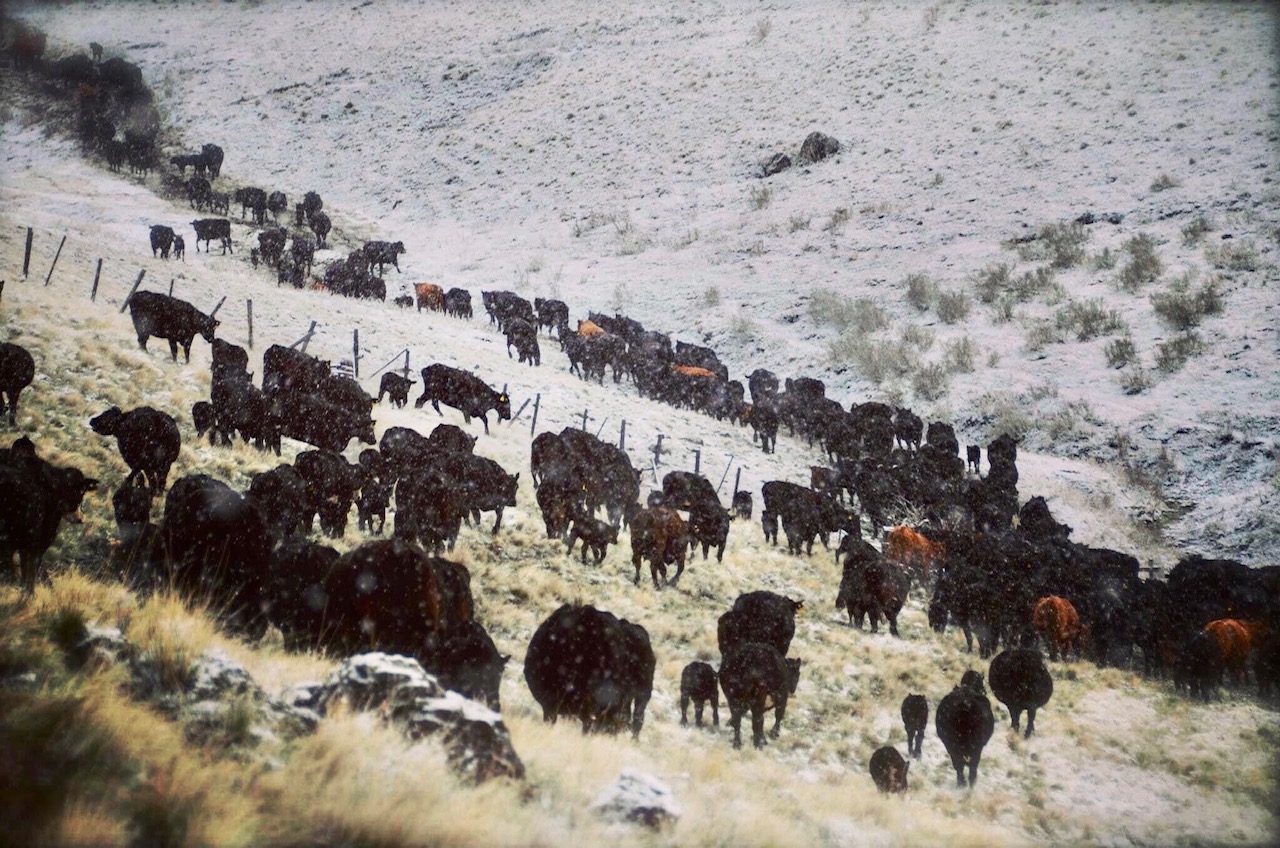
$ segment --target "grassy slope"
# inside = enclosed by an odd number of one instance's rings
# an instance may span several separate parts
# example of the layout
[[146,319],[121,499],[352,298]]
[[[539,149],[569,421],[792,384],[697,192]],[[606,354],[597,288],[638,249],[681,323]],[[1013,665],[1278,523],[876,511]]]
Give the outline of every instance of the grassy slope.
[[[1075,663],[1054,667],[1058,690],[1029,743],[1001,728],[987,750],[978,791],[956,792],[949,764],[931,731],[907,798],[883,800],[873,790],[863,764],[879,744],[904,742],[896,707],[906,692],[923,691],[935,703],[976,659],[963,654],[958,634],[931,635],[917,599],[903,615],[902,640],[851,632],[830,606],[839,574],[828,556],[794,559],[765,548],[758,526],[735,526],[723,566],[696,562],[678,592],[631,586],[624,543],[599,569],[583,568],[541,537],[530,489],[523,488],[519,507],[497,539],[467,530],[456,555],[472,569],[480,616],[513,662],[504,683],[505,716],[530,773],[528,785],[462,789],[445,775],[440,752],[430,744],[408,747],[364,716],[340,718],[283,753],[279,770],[187,744],[171,725],[120,697],[110,673],[70,674],[48,641],[68,607],[87,620],[116,621],[138,642],[188,656],[211,643],[224,645],[270,689],[323,675],[330,661],[241,644],[218,633],[213,620],[165,599],[143,603],[118,588],[74,576],[70,562],[93,568],[111,531],[109,502],[101,494],[88,504],[83,528],[64,527],[49,560],[59,579],[28,605],[4,590],[3,657],[40,668],[44,688],[17,700],[0,729],[66,776],[69,802],[57,815],[52,836],[62,842],[113,840],[142,825],[182,832],[191,844],[347,840],[373,843],[552,844],[616,841],[686,844],[1013,843],[1032,841],[1264,841],[1275,828],[1275,714],[1241,697],[1203,708],[1126,673]],[[81,214],[66,184],[121,197],[122,217],[145,216],[154,200],[130,181],[109,178],[70,159],[52,158],[43,173],[9,174],[0,221],[0,275],[11,279],[0,307],[0,338],[19,340],[36,354],[39,374],[18,422],[48,457],[95,473],[108,494],[125,474],[112,443],[87,431],[87,418],[111,404],[158,406],[184,421],[185,446],[174,475],[204,470],[243,488],[250,474],[275,462],[245,447],[215,451],[193,442],[186,409],[207,391],[207,346],[197,343],[191,366],[173,365],[162,350],[136,351],[128,321],[114,309],[138,264],[136,227]],[[581,736],[573,725],[544,726],[519,675],[524,646],[539,621],[558,604],[579,597],[647,626],[659,657],[654,698],[641,742]],[[780,739],[763,752],[732,752],[725,734],[681,728],[676,722],[679,669],[695,657],[715,661],[714,617],[738,592],[772,588],[807,600],[793,649],[807,664]],[[585,808],[624,765],[650,770],[669,782],[686,808],[680,823],[666,833],[612,832]],[[52,287],[20,282],[21,226],[30,221],[48,233],[71,232]],[[502,427],[484,447],[512,468],[527,468],[527,436]],[[112,294],[94,308],[79,290],[98,255],[112,268]],[[236,265],[188,262],[179,284],[201,292]],[[341,545],[359,542],[353,530]]]

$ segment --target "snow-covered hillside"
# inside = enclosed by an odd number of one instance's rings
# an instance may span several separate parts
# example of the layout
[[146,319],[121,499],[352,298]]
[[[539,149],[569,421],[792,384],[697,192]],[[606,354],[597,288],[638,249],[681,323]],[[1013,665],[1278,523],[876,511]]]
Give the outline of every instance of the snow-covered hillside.
[[[403,280],[561,296],[576,312],[615,308],[682,339],[714,345],[738,377],[757,367],[822,376],[837,399],[894,399],[955,423],[970,442],[1015,428],[1035,451],[1126,466],[1164,505],[1130,514],[1186,548],[1264,564],[1280,551],[1275,460],[1280,408],[1276,329],[1277,162],[1276,7],[1265,4],[886,2],[858,4],[710,2],[609,6],[585,3],[271,1],[236,5],[102,3],[18,7],[69,50],[94,40],[140,64],[172,123],[191,144],[221,143],[235,180],[299,195],[315,188],[336,212],[338,236],[351,244],[374,234],[406,242]],[[1056,270],[1056,287],[1005,311],[973,300],[979,272],[1005,261],[1018,276],[1045,264],[1000,245],[1086,213],[1124,217],[1087,226],[1086,261]],[[1155,360],[1175,334],[1156,320],[1148,297],[1190,274],[1198,283],[1216,276],[1225,308],[1197,329],[1203,352],[1175,370],[1177,357]],[[833,352],[834,330],[808,315],[815,289],[871,300],[884,312],[871,344],[907,359],[900,376],[873,383],[855,337]],[[1138,361],[1121,371],[1108,368],[1104,336],[1083,343],[1053,325],[1067,304],[1100,298],[1132,340]],[[906,304],[904,279],[924,273],[939,290],[971,294],[970,314],[951,325]],[[826,131],[843,145],[838,157],[761,180],[758,165],[776,151],[793,156],[810,130]],[[1118,289],[1124,243],[1141,232],[1154,238],[1163,273],[1136,294]],[[1182,231],[1202,216],[1212,231],[1186,244]],[[1097,499],[1107,493],[1068,479],[1078,495]],[[1121,381],[1152,386],[1127,395]],[[896,344],[906,329],[915,346]]]

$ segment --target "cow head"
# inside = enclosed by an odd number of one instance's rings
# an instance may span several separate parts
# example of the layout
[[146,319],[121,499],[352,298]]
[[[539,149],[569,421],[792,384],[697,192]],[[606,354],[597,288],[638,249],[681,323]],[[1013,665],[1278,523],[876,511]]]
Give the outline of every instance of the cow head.
[[99,415],[90,420],[90,426],[93,431],[101,435],[114,435],[120,422],[123,417],[123,413],[119,407],[113,406]]
[[374,421],[370,418],[360,426],[360,431],[356,434],[362,443],[373,445],[377,443],[374,428]]
[[785,658],[787,678],[787,684],[788,690],[791,694],[795,693],[797,688],[802,664],[802,660],[797,658]]
[[504,420],[511,420],[511,407],[509,395],[504,392],[499,394],[496,399],[495,406],[499,419]]
[[985,695],[985,688],[983,674],[971,669],[965,672],[961,680],[961,686],[967,688],[980,695]]
[[516,506],[516,495],[518,488],[518,480],[520,475],[518,471],[515,475],[508,475],[504,481],[502,496],[503,495],[505,506]]

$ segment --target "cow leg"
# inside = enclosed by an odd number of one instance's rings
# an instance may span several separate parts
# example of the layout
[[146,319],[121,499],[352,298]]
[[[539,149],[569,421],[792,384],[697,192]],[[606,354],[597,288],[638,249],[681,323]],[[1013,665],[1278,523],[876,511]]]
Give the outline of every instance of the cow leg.
[[766,744],[766,740],[764,732],[764,711],[762,703],[751,706],[752,734],[754,747],[758,748],[763,748]]
[[1014,730],[1020,729],[1020,720],[1022,709],[1010,707],[1010,711],[1012,722],[1012,726]]
[[176,358],[178,350],[178,342],[174,340],[169,340],[168,342],[171,353],[172,360],[176,363]]
[[969,784],[970,788],[976,786],[976,781],[978,768],[981,756],[981,750],[976,750],[970,758],[969,767]]
[[784,695],[776,699],[775,712],[775,720],[774,725],[770,732],[772,738],[777,739],[780,733],[780,726],[785,715],[787,699]]
[[963,758],[959,755],[948,752],[957,775],[957,786],[961,788],[966,787],[966,782],[964,774],[964,763]]
[[[688,695],[681,694],[680,702],[681,718],[679,723],[683,726],[687,726],[687,712],[690,699]],[[699,727],[701,724],[700,707],[695,705],[695,712]]]
[[896,614],[886,614],[886,618],[889,624],[890,634],[895,637],[899,637],[896,620],[897,615]]
[[146,345],[149,338],[149,334],[143,333],[139,333],[137,336],[140,348],[144,351],[146,351]]
[[741,748],[741,724],[744,711],[742,707],[731,705],[730,706],[730,724],[733,731],[733,746],[736,750]]
[[878,630],[880,615],[879,607],[873,603],[868,610],[870,621],[871,633],[878,634]]
[[[495,510],[496,516],[495,524],[492,532],[495,536],[499,531],[504,508],[502,506],[498,506]],[[479,518],[477,515],[477,523],[479,522]]]
[[[190,361],[190,353],[191,345],[193,340],[189,339],[183,343],[183,348],[185,361],[188,365]],[[176,360],[176,354],[175,356],[175,362]]]
[[640,583],[642,560],[640,554],[636,552],[633,552],[633,560],[632,562],[635,569],[635,576],[634,583],[637,587]]
[[719,695],[718,688],[714,691],[710,700],[712,711],[713,722],[714,726],[719,727],[720,723],[718,713]]
[[1032,707],[1028,709],[1028,716],[1027,727],[1023,738],[1029,738],[1034,731],[1034,726],[1036,711],[1037,707]]

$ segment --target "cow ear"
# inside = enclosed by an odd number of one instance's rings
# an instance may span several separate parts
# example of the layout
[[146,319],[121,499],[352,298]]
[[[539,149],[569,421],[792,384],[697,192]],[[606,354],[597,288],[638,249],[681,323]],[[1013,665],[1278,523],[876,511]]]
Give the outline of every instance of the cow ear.
[[500,655],[500,658],[503,665],[507,664],[510,659],[510,655]]
[[221,322],[215,319],[212,325],[216,328],[219,326]]

